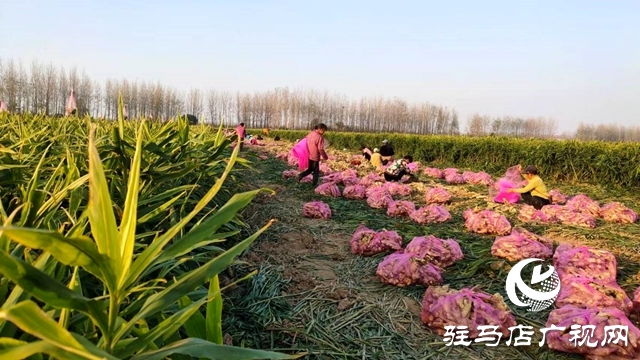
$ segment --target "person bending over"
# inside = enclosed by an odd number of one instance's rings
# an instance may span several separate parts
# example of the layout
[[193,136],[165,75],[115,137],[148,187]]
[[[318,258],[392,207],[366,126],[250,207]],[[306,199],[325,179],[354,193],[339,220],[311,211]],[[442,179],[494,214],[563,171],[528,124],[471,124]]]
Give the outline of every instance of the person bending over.
[[320,159],[327,160],[329,159],[324,149],[325,145],[325,140],[323,135],[328,129],[325,124],[321,123],[316,126],[306,137],[309,156],[309,165],[308,169],[298,175],[298,182],[307,175],[313,174],[313,185],[316,186],[318,182]]
[[512,189],[508,189],[507,192],[511,192],[520,193],[522,198],[523,202],[534,207],[535,209],[539,210],[544,206],[550,204],[550,197],[546,187],[542,180],[538,175],[538,172],[536,167],[532,165],[526,167],[523,173],[523,176],[528,182],[526,186],[522,188]]
[[364,145],[361,145],[361,149],[363,157],[368,161],[371,161],[371,158],[372,154],[371,150]]
[[383,165],[382,162],[382,157],[380,153],[378,148],[376,148],[373,150],[373,154],[371,156],[370,162],[372,166],[373,166],[377,169],[381,169]]
[[406,155],[403,159],[395,160],[392,164],[388,166],[384,173],[385,181],[400,181],[404,175],[409,175],[413,177],[407,166],[408,164],[412,162],[412,156]]

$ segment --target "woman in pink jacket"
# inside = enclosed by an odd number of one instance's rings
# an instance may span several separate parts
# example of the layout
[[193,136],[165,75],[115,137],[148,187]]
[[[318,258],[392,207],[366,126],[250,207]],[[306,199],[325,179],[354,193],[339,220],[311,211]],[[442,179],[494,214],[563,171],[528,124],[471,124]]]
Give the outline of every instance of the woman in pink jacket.
[[244,123],[240,123],[236,128],[236,135],[238,135],[240,137],[239,144],[241,150],[243,149],[244,141],[246,136],[245,129],[245,125]]
[[307,170],[298,175],[298,181],[310,174],[313,174],[313,186],[317,185],[319,176],[319,171],[320,159],[327,160],[329,159],[324,149],[325,141],[323,135],[328,129],[325,124],[322,123],[316,126],[315,130],[311,131],[306,137],[309,156],[309,166]]

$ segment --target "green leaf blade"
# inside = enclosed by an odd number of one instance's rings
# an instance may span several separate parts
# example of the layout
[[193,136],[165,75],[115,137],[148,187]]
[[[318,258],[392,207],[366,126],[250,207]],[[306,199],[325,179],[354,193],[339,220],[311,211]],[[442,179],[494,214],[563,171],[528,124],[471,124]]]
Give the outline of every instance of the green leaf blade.
[[118,283],[119,288],[123,287],[130,267],[132,262],[135,240],[135,236],[137,221],[137,212],[140,181],[140,173],[141,161],[143,130],[145,123],[143,122],[139,129],[134,157],[130,171],[124,210],[120,232],[120,239],[121,255],[122,261]]
[[195,289],[203,283],[228,267],[233,262],[234,258],[246,250],[255,239],[270,227],[274,220],[271,221],[251,236],[236,245],[222,254],[196,269],[186,274],[171,285],[163,290],[147,298],[147,299],[138,312],[127,324],[123,326],[117,334],[116,339],[122,338],[134,325],[138,320],[146,318],[155,314],[178,301],[183,295]]
[[86,238],[74,238],[66,237],[54,231],[12,227],[1,227],[0,231],[14,241],[19,243],[27,247],[46,251],[51,253],[54,258],[64,264],[71,266],[80,266],[95,276],[106,281],[106,278],[111,275],[111,266],[107,257],[99,253],[94,243],[90,240]]
[[0,310],[0,317],[15,324],[24,331],[71,354],[79,355],[87,359],[94,360],[101,360],[101,358],[90,353],[73,335],[57,324],[54,320],[49,317],[32,301],[28,300],[15,305],[7,309]]
[[126,283],[127,287],[131,286],[143,273],[161,254],[163,248],[202,210],[215,196],[219,191],[232,169],[234,165],[239,152],[239,146],[234,151],[224,172],[214,185],[200,200],[192,211],[166,232],[158,238],[139,255],[133,263]]
[[[91,231],[99,251],[101,254],[105,254],[112,260],[113,271],[116,275],[120,273],[122,260],[118,232],[108,186],[105,175],[97,149],[94,140],[96,125],[92,123],[91,127],[89,141],[89,200],[87,208]],[[106,284],[114,291],[116,284]]]
[[212,300],[207,304],[206,315],[206,340],[219,345],[223,345],[222,322],[222,312],[223,304],[218,275],[215,275],[211,280],[208,293],[209,297],[214,296]]
[[[102,331],[106,331],[107,327],[106,317],[99,305],[96,301],[82,296],[62,284],[42,271],[4,252],[0,252],[0,272],[28,293],[49,305],[59,308],[73,309],[84,313],[88,315]],[[4,311],[8,311],[9,308],[3,308]]]

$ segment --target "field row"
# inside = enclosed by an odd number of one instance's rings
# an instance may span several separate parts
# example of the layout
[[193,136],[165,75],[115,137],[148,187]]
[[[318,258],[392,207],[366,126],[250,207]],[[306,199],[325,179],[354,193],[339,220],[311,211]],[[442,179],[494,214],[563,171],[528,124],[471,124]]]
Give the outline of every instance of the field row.
[[[275,206],[282,209],[282,199],[295,195],[308,206],[296,205],[294,209],[280,210],[285,223],[281,229],[285,234],[266,245],[271,257],[279,258],[277,249],[297,250],[296,244],[311,236],[319,243],[311,249],[301,250],[294,254],[303,258],[299,266],[290,260],[287,264],[305,269],[321,259],[327,259],[323,268],[334,269],[330,276],[323,275],[294,309],[278,316],[284,318],[290,315],[296,320],[295,327],[303,329],[293,337],[319,339],[298,341],[315,352],[334,351],[345,354],[344,358],[353,358],[383,350],[387,358],[394,359],[452,356],[489,359],[522,358],[571,359],[577,358],[559,348],[563,341],[553,340],[554,346],[541,348],[536,345],[540,339],[536,337],[534,346],[508,348],[448,347],[442,346],[442,338],[423,324],[420,318],[427,311],[419,306],[425,297],[425,286],[405,286],[425,281],[430,285],[445,284],[456,290],[479,286],[480,291],[492,294],[499,293],[506,302],[505,281],[506,274],[514,260],[540,250],[536,257],[549,258],[552,253],[551,243],[584,245],[615,255],[610,289],[615,289],[626,306],[629,302],[629,297],[638,287],[638,260],[635,249],[636,225],[599,221],[596,229],[563,223],[543,223],[522,217],[521,205],[494,204],[486,193],[488,185],[472,184],[452,184],[443,179],[428,178],[418,171],[420,180],[407,186],[391,183],[371,184],[379,175],[367,174],[370,168],[349,166],[350,154],[335,149],[331,144],[329,161],[322,163],[331,169],[315,190],[307,184],[285,179],[294,173],[292,161],[275,162],[270,159],[261,163],[265,177],[286,188]],[[377,232],[380,241],[390,231],[397,233],[395,246],[410,248],[412,243],[426,240],[455,239],[465,257],[442,270],[439,277],[436,271],[425,273],[433,278],[412,278],[408,272],[385,273],[386,267],[406,259],[401,255],[393,255],[386,251],[366,256],[346,255],[364,246],[374,246]],[[582,295],[568,288],[557,301],[555,310],[549,309],[533,313],[514,307],[511,311],[517,323],[542,328],[548,323],[551,314],[559,314],[566,304],[575,302]],[[498,227],[492,233],[507,233],[513,229],[512,235],[497,237],[483,233],[482,224],[467,218],[470,209],[492,209],[486,213],[497,213],[509,229]],[[446,197],[439,201],[447,204],[440,206],[425,206],[433,210],[443,210],[429,221],[417,210],[434,198],[431,190],[440,190]],[[265,149],[285,161],[290,142],[282,141],[276,145],[266,141]],[[621,198],[615,194],[584,191],[606,203],[617,199],[634,208],[636,199]],[[570,198],[568,207],[586,196],[578,196],[582,191],[568,183],[561,183],[559,189]],[[311,298],[326,301],[327,321],[322,315],[309,316],[313,304]],[[337,289],[346,293],[334,311],[327,294],[321,292]],[[592,291],[592,297],[585,301],[601,311],[605,308],[602,301],[610,297],[606,294],[596,297]],[[291,345],[290,334],[276,332],[269,335],[281,339],[281,346]],[[375,190],[386,190],[397,195],[385,200]],[[454,305],[448,312],[436,316],[455,316],[457,310]],[[325,243],[337,253],[327,254],[321,243]],[[402,339],[393,338],[391,329],[402,332]],[[297,272],[289,270],[285,274],[294,274],[290,281],[297,282]],[[632,315],[630,331],[636,331],[636,320]],[[529,241],[525,235],[551,241]],[[373,235],[368,244],[359,234]],[[374,341],[372,337],[388,337],[394,340]],[[301,219],[303,214],[325,220]],[[300,237],[289,241],[294,231],[300,232]],[[368,189],[355,197],[358,186]],[[333,330],[333,323],[342,324],[339,332]],[[591,206],[576,206],[582,211],[591,210]],[[307,325],[316,322],[323,332]],[[390,315],[378,319],[378,310]],[[312,234],[306,235],[305,228],[313,228]],[[569,322],[574,318],[573,314],[562,321]],[[278,328],[280,324],[274,323],[269,328]],[[320,207],[319,200],[327,206]],[[353,176],[356,168],[359,176]]]
[[[487,137],[477,138],[457,136],[353,133],[335,132],[329,131],[325,135],[330,144],[330,148],[358,151],[361,145],[365,145],[372,149],[380,146],[383,139],[388,139],[393,147],[397,156],[412,155],[415,160],[436,165],[454,165],[461,168],[468,168],[476,171],[481,170],[497,175],[503,174],[504,170],[516,164],[528,165],[533,164],[537,166],[543,178],[549,180],[600,184],[608,187],[637,188],[640,184],[640,143],[617,143],[527,139],[521,139],[502,137]],[[294,141],[305,136],[308,131],[273,130],[268,133],[270,137],[278,136],[284,140]],[[259,134],[258,130],[249,132]]]

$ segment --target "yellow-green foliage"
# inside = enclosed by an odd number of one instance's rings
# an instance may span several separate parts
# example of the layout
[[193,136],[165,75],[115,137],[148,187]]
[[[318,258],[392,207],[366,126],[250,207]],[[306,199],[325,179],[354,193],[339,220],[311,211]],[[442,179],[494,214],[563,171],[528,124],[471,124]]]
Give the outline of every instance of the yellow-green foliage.
[[239,147],[231,153],[229,145],[233,139],[201,126],[190,127],[186,119],[162,124],[123,120],[121,97],[118,122],[94,122],[89,119],[0,114],[0,295],[0,359],[66,359],[93,360],[144,359],[148,360],[187,357],[213,359],[297,358],[303,355],[290,355],[222,345],[222,290],[217,275],[228,267],[263,232],[271,225],[271,221],[247,238],[225,248],[213,245],[235,238],[240,232],[238,215],[262,189],[236,193],[237,184],[225,185],[239,159]]
[[[507,168],[516,164],[528,165],[533,164],[538,167],[542,177],[555,181],[575,181],[610,185],[614,184],[626,187],[635,187],[640,185],[640,143],[625,142],[615,143],[595,141],[523,139],[503,137],[484,137],[480,138],[456,136],[355,133],[329,131],[325,135],[333,148],[358,150],[362,144],[371,148],[380,147],[382,140],[386,138],[391,142],[397,156],[412,155],[416,161],[427,163],[452,165],[477,171],[481,170],[497,175],[502,175]],[[269,136],[290,140],[302,139],[309,131],[270,130]]]

